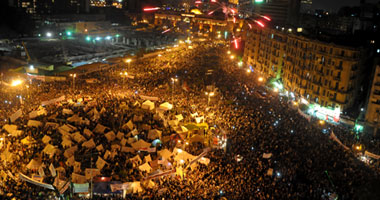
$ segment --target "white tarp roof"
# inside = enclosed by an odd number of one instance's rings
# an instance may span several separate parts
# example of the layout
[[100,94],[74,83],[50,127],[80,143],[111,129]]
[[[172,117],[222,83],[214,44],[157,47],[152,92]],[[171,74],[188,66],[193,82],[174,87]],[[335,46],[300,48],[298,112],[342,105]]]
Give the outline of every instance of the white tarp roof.
[[96,145],[93,139],[92,139],[88,141],[87,141],[82,144],[82,146],[90,149],[91,148],[95,148],[96,146]]
[[164,111],[171,110],[173,107],[173,105],[167,102],[160,104],[159,109],[166,110]]
[[29,120],[27,124],[27,126],[32,127],[38,127],[42,126],[42,123],[39,121],[33,120]]
[[153,139],[161,138],[162,133],[163,132],[156,129],[153,129],[149,131],[148,134],[148,139],[155,140]]
[[153,110],[155,108],[155,104],[149,100],[148,100],[144,102],[141,107],[143,109],[149,110]]
[[22,130],[17,130],[17,125],[13,125],[13,124],[11,125],[7,124],[3,126],[3,129],[7,131],[10,134],[15,137],[20,136],[22,134]]
[[165,149],[158,151],[158,155],[166,159],[170,159],[170,158],[172,154],[168,149]]
[[142,149],[143,148],[147,148],[151,146],[151,144],[144,141],[145,140],[140,139],[140,140],[136,142],[131,144],[132,147],[136,150]]
[[59,151],[56,147],[50,144],[48,144],[43,150],[43,152],[49,155],[50,155],[51,158],[57,151]]

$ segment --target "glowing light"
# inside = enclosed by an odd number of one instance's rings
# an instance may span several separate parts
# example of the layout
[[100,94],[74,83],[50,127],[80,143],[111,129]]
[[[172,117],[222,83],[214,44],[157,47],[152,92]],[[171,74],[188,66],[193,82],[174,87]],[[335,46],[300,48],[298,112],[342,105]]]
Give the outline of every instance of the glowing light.
[[238,49],[238,44],[237,39],[234,40],[235,48]]
[[214,0],[211,0],[211,2],[216,3],[218,1]]
[[308,105],[309,103],[306,99],[302,98],[301,99],[301,103]]
[[260,21],[255,21],[259,26],[264,27],[266,26]]
[[72,36],[72,32],[70,31],[68,31],[66,32],[67,36]]
[[182,153],[183,152],[182,149],[177,149],[178,153]]
[[233,23],[236,23],[236,19],[237,18],[233,17]]
[[102,39],[101,37],[96,37],[97,42],[98,41]]
[[249,28],[252,29],[252,25],[250,24],[248,24]]
[[34,66],[32,65],[29,66],[30,70],[34,70]]
[[255,0],[255,3],[261,3],[265,0]]
[[132,60],[133,59],[126,59],[125,62],[130,63]]
[[159,54],[158,53],[158,57],[161,57],[163,55]]
[[155,11],[161,9],[158,7],[152,7],[150,8],[145,8],[142,10],[147,11]]
[[275,93],[279,92],[279,89],[278,88],[274,88],[274,92],[277,92]]
[[109,36],[106,36],[105,39],[107,40],[109,40],[113,37]]
[[171,30],[169,29],[166,30],[161,33],[163,34],[167,32]]
[[231,51],[227,51],[227,54],[231,54]]
[[213,11],[212,11],[207,14],[210,15],[211,15],[215,12]]
[[324,125],[325,123],[325,121],[323,120],[319,120],[319,124]]
[[263,82],[264,78],[263,80],[263,77],[259,77],[258,80],[259,82]]
[[88,35],[86,38],[86,41],[90,41],[91,39],[90,35],[89,37]]
[[268,21],[271,21],[271,17],[270,19],[268,16],[264,16],[262,17]]
[[232,55],[231,54],[230,59],[234,59],[235,57],[236,56]]
[[184,160],[181,159],[180,162],[182,165],[184,162]]
[[11,84],[11,86],[17,86],[21,84],[22,84],[22,80],[13,80]]
[[48,37],[52,37],[52,33],[51,32],[47,32],[46,35]]
[[246,70],[248,74],[249,73],[252,71],[249,69]]
[[202,2],[198,0],[199,1],[195,1],[195,4],[201,4]]
[[[240,68],[243,64],[243,62],[241,60],[239,63],[238,61],[238,65]],[[248,70],[249,70],[249,69],[248,68]]]

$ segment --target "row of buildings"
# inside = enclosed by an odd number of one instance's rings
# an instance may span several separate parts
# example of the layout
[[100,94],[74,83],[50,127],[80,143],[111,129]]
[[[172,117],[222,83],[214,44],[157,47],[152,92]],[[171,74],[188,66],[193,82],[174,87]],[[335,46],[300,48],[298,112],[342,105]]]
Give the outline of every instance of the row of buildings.
[[[367,47],[350,44],[349,40],[342,44],[340,43],[329,42],[299,33],[295,30],[280,28],[269,28],[253,27],[247,34],[243,59],[245,63],[266,79],[272,79],[277,80],[282,83],[285,90],[317,106],[317,111],[313,110],[323,117],[327,116],[333,120],[339,120],[333,118],[338,117],[342,111],[348,111],[357,108],[368,107],[365,114],[367,122],[374,123],[379,118],[380,110],[380,67],[378,62],[371,62],[373,57],[380,57],[380,50],[376,40],[371,40]],[[377,66],[372,74],[371,72],[373,65]],[[369,95],[365,92],[367,87],[370,91]],[[370,79],[374,81],[368,81]]]

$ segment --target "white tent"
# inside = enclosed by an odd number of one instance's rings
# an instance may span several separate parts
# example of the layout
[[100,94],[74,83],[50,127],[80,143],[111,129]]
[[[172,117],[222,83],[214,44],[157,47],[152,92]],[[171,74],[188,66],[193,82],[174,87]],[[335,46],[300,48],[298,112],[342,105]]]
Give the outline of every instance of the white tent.
[[152,170],[152,169],[148,163],[144,163],[144,164],[139,166],[139,168],[142,172],[143,171],[150,173]]
[[149,139],[153,140],[158,138],[161,139],[162,131],[160,131],[156,129],[153,129],[149,131],[148,134],[148,139]]
[[147,110],[153,110],[155,107],[154,103],[149,100],[145,101],[142,105],[141,108]]
[[172,154],[168,149],[165,149],[158,151],[158,155],[166,159],[170,159],[170,158]]
[[64,115],[72,115],[73,113],[73,111],[69,109],[63,109],[62,112]]
[[94,136],[93,135],[93,134],[89,129],[85,128],[83,132],[83,134],[87,136],[88,137]]
[[82,144],[82,147],[85,147],[90,149],[91,148],[95,148],[96,145],[94,141],[93,140],[92,138],[91,140],[87,141]]
[[27,124],[27,126],[32,127],[38,127],[42,126],[42,123],[39,121],[33,120],[29,120]]
[[73,140],[79,143],[80,143],[86,140],[85,137],[80,134],[80,132],[76,132],[73,134],[72,135]]
[[124,137],[124,133],[123,133],[119,131],[116,136],[116,137],[118,140],[122,140]]
[[180,115],[175,115],[175,118],[179,121],[180,121],[184,119],[182,115],[183,114],[178,114]]
[[63,141],[62,139],[61,145],[65,148],[73,146],[72,145],[72,141],[68,139],[64,139]]
[[171,110],[173,107],[173,105],[167,102],[166,102],[162,104],[160,104],[159,109],[166,110],[164,111]]
[[144,148],[148,148],[152,145],[151,144],[144,141],[145,140],[140,139],[140,140],[136,142],[131,144],[131,145],[135,150],[139,150]]
[[102,159],[102,158],[98,156],[97,162],[96,163],[96,167],[101,170],[104,166],[104,165],[108,163],[106,162]]
[[111,131],[106,134],[105,135],[105,136],[109,142],[112,142],[116,137],[113,131]]
[[5,124],[2,128],[8,132],[10,134],[12,134],[12,131],[17,130],[17,125],[12,125],[14,124],[8,125],[10,124]]
[[49,155],[51,157],[57,152],[59,151],[56,147],[50,144],[48,144],[43,150],[44,153]]
[[127,123],[122,126],[122,130],[123,129],[129,128],[127,129],[132,130],[134,126],[132,122],[132,120],[129,120]]
[[100,124],[97,124],[94,130],[93,131],[93,132],[98,133],[104,133],[105,129],[106,129],[108,128]]
[[26,165],[26,167],[27,169],[36,170],[41,166],[41,163],[33,159]]
[[42,138],[42,142],[46,144],[50,142],[51,141],[51,137],[50,137],[46,135]]
[[171,120],[168,122],[171,127],[175,127],[178,126],[179,122],[178,120]]
[[25,138],[21,140],[21,143],[25,145],[28,145],[35,142],[35,140],[30,136],[29,136],[25,137]]

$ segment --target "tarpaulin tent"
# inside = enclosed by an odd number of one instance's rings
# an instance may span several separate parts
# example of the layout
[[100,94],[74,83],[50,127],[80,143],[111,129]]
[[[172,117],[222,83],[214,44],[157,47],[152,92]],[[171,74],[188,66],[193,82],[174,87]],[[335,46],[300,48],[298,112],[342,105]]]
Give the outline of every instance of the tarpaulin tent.
[[188,129],[184,126],[180,126],[178,127],[174,130],[178,133],[184,133],[188,132]]
[[98,133],[104,133],[107,128],[107,127],[104,126],[100,124],[97,124],[94,130],[93,131],[93,132]]
[[62,139],[61,145],[65,148],[73,146],[72,145],[72,141],[68,139],[64,139],[63,141]]
[[73,140],[79,143],[80,143],[86,140],[85,137],[80,134],[80,132],[76,132],[73,134],[72,135]]
[[32,127],[38,127],[42,126],[42,123],[39,121],[33,120],[29,120],[27,124],[27,126]]
[[173,105],[167,102],[160,104],[159,109],[166,110],[164,111],[171,110],[173,107]]
[[76,152],[78,148],[77,146],[73,146],[65,150],[64,155],[64,157],[68,158],[74,155],[75,151]]
[[37,170],[41,165],[41,164],[40,162],[35,160],[36,159],[32,159],[26,166],[27,169],[33,170]]
[[48,144],[48,146],[47,144],[43,150],[44,153],[50,155],[51,158],[55,153],[59,151],[59,149],[54,146],[50,144]]
[[50,142],[51,141],[51,137],[46,135],[42,138],[42,142],[46,144]]
[[62,112],[64,115],[72,115],[73,113],[73,111],[69,109],[63,109]]
[[23,139],[21,141],[22,144],[27,145],[37,142],[30,136],[28,136]]
[[85,128],[83,132],[83,134],[87,136],[88,137],[94,136],[93,135],[93,134],[89,129]]
[[91,148],[95,148],[96,145],[93,139],[92,139],[88,141],[87,141],[82,144],[82,147],[85,147],[90,149]]
[[145,101],[142,105],[141,108],[147,110],[153,110],[155,107],[154,103],[149,100]]
[[160,131],[156,129],[153,129],[149,131],[148,134],[148,139],[149,139],[153,140],[158,138],[161,139],[162,131]]
[[151,144],[144,141],[145,140],[140,139],[140,140],[136,142],[131,144],[132,147],[136,150],[142,149],[143,148],[147,148],[151,146]]
[[204,136],[198,134],[194,134],[190,139],[191,142],[202,142],[200,143],[204,142]]
[[130,120],[122,126],[122,129],[127,129],[128,127],[129,130],[133,130],[134,124],[133,126],[132,120]]
[[158,151],[158,155],[166,159],[170,159],[170,158],[172,154],[168,149],[165,149]]
[[123,133],[119,131],[116,136],[116,137],[118,140],[122,140],[124,137],[124,133]]
[[179,122],[178,120],[169,120],[168,124],[169,122],[169,126],[174,127],[178,126]]
[[152,169],[148,163],[144,163],[144,164],[139,166],[138,168],[142,171],[144,171],[149,173],[153,170]]
[[106,162],[102,159],[102,158],[98,156],[98,158],[96,162],[96,167],[101,170],[104,166],[104,165],[108,163]]
[[105,136],[109,142],[112,142],[116,137],[113,131],[111,131],[107,133],[106,132]]
[[180,115],[175,115],[175,118],[179,121],[183,120],[184,119],[182,114],[178,114]]

